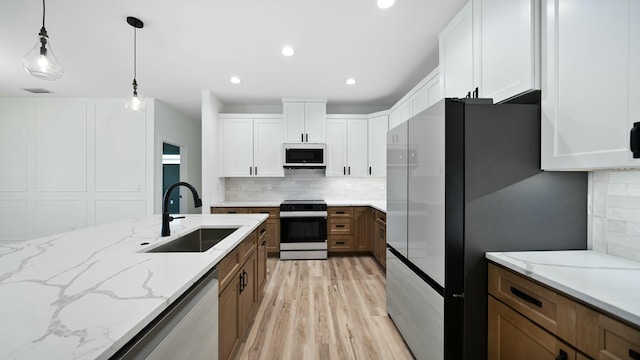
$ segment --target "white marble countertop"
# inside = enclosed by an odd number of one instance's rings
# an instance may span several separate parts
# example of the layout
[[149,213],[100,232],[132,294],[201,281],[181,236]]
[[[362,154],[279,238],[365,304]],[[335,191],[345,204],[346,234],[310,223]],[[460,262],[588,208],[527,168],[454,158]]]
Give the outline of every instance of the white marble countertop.
[[[267,214],[239,214],[201,215],[193,214],[174,221],[170,224],[172,236],[160,237],[161,215],[123,221],[13,244],[0,246],[0,359],[107,359],[117,351],[216,264],[267,218]],[[201,253],[144,253],[149,249],[200,228],[211,228],[238,227],[236,231],[208,251]]]
[[[354,200],[340,200],[324,199],[328,206],[369,206],[383,212],[386,212],[386,201]],[[219,203],[215,203],[210,206],[215,207],[279,207],[282,200],[273,200],[269,201],[227,201]]]
[[630,260],[590,250],[579,251],[543,251],[521,252],[489,252],[485,254],[487,259],[549,286],[580,300],[594,307],[614,315],[640,327],[640,263]]

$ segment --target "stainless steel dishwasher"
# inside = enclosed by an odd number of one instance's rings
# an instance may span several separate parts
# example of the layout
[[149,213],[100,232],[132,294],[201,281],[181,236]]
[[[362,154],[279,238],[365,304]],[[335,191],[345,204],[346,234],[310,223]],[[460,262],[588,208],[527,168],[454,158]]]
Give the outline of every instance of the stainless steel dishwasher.
[[218,270],[214,268],[198,281],[184,294],[110,359],[151,359],[156,360],[167,359],[197,359],[218,360]]

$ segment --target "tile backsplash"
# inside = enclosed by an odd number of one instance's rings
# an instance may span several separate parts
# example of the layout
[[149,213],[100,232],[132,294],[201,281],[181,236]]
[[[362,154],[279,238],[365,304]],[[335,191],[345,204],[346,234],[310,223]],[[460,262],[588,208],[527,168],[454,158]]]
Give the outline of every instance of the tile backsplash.
[[285,178],[227,178],[225,182],[225,201],[261,201],[295,199],[320,199],[343,200],[364,200],[377,201],[386,200],[386,178],[329,177],[325,177],[324,170],[316,169],[285,169]]
[[640,171],[619,170],[621,171],[593,171],[592,200],[591,212],[592,249],[598,251],[634,260],[640,261]]

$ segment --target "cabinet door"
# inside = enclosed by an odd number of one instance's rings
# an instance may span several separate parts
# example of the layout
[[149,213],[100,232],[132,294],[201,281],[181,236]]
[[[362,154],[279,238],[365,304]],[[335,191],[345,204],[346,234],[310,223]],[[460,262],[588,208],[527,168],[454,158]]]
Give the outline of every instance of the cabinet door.
[[275,219],[271,219],[267,219],[267,233],[268,231],[267,238],[268,242],[267,247],[268,254],[279,254],[280,238],[280,218]]
[[327,164],[325,172],[326,176],[346,176],[347,158],[347,120],[343,119],[327,119],[327,152],[326,156]]
[[413,114],[412,112],[411,101],[407,100],[401,105],[398,109],[400,113],[400,121],[401,123],[407,121]]
[[257,269],[256,267],[257,275],[256,274],[257,281],[257,288],[258,304],[264,296],[264,291],[266,282],[267,274],[267,254],[268,234],[267,228],[268,224],[263,224],[258,231],[259,235],[258,241],[257,258]]
[[241,338],[246,334],[256,309],[257,303],[257,251],[253,251],[240,272],[241,277],[239,277],[241,284],[238,303],[239,333]]
[[420,112],[428,107],[429,105],[428,89],[425,85],[418,90],[414,94],[410,99],[412,106],[412,111],[414,115]]
[[565,359],[576,359],[576,351],[536,325],[523,316],[517,313],[489,295],[488,310],[488,358],[498,360],[518,359],[523,360],[550,360],[559,359],[562,352],[566,353]]
[[239,284],[239,276],[237,272],[233,280],[219,295],[219,326],[218,330],[219,344],[219,359],[224,360],[229,359],[231,355],[235,350],[238,344],[239,335],[238,322],[238,306]]
[[223,176],[228,177],[247,177],[253,175],[253,119],[223,119]]
[[640,95],[640,70],[637,65],[640,61],[640,5],[639,1],[617,0],[604,1],[596,0],[573,1],[569,0],[543,0],[542,63],[542,168],[546,170],[640,167],[640,159],[633,159],[629,144],[629,132],[634,120],[640,119],[640,106],[637,100]]
[[282,119],[255,119],[254,122],[254,175],[261,177],[284,177],[284,170],[282,166]]
[[427,88],[429,103],[428,101],[428,106],[430,106],[443,98],[442,92],[442,88],[440,79],[440,75],[438,75],[425,84],[425,88]]
[[539,4],[538,0],[478,0],[473,15],[474,27],[478,32],[479,49],[475,50],[476,75],[476,83],[481,97],[493,98],[496,103],[531,89],[539,88],[539,75],[535,68],[539,65],[536,54],[538,36],[534,36],[537,32],[538,28],[537,24]]
[[354,251],[372,251],[371,221],[371,209],[367,207],[356,207],[354,211]]
[[302,102],[283,102],[284,124],[284,142],[299,143],[304,142],[305,122],[305,104]]
[[473,65],[473,36],[472,1],[469,1],[451,21],[439,35],[439,66],[444,93],[444,97],[456,97],[461,98],[466,96],[468,92],[472,91],[474,82]]
[[401,123],[400,118],[400,113],[398,108],[396,108],[396,109],[389,113],[389,124],[388,128],[391,129],[395,127]]
[[367,144],[368,136],[368,123],[366,119],[352,119],[347,121],[347,174],[351,176],[364,177],[368,175],[368,167],[367,154],[368,148]]
[[388,128],[388,120],[386,115],[369,119],[368,138],[368,151],[369,175],[377,177],[386,177],[386,139]]
[[305,103],[305,142],[314,143],[324,143],[326,140],[325,132],[326,124],[326,103],[322,102],[317,103]]

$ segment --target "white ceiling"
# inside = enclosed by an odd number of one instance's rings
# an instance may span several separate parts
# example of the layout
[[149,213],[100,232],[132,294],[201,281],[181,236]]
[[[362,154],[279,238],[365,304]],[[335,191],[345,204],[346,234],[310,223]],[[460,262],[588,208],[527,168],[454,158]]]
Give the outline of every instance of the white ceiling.
[[[226,104],[278,105],[283,97],[325,97],[332,105],[391,106],[438,64],[438,33],[467,0],[397,0],[396,5],[386,10],[377,9],[376,0],[185,0],[181,1],[137,0],[47,0],[46,26],[54,52],[64,67],[64,77],[52,82],[31,77],[22,68],[22,57],[35,45],[41,24],[42,4],[41,0],[1,0],[0,5],[0,96],[77,97],[130,97],[133,72],[133,28],[126,23],[126,16],[137,16],[146,26],[138,31],[138,79],[140,96],[163,100],[195,119],[200,119],[201,90],[209,90]],[[285,43],[293,46],[297,53],[288,59],[279,53]],[[25,92],[22,88],[46,88],[55,94],[33,95]],[[228,79],[234,75],[243,79],[240,85],[231,84]],[[358,82],[353,87],[345,84],[347,77],[354,77]]]

